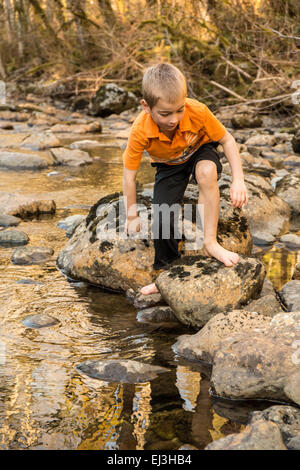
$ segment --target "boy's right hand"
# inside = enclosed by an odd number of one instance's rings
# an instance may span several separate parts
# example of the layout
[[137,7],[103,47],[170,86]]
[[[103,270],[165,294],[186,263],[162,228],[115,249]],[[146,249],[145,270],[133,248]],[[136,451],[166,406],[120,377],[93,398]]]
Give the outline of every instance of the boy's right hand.
[[135,216],[131,217],[127,217],[125,225],[125,233],[127,233],[129,235],[133,235],[139,232],[141,227],[140,226],[140,220],[139,216]]

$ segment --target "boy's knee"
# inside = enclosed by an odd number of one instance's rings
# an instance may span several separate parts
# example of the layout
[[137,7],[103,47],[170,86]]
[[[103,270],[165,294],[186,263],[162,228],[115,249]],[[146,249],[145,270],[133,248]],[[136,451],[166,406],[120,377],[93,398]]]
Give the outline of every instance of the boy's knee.
[[213,183],[217,181],[217,168],[215,163],[211,161],[201,161],[196,164],[195,175],[196,180],[198,184],[209,184]]

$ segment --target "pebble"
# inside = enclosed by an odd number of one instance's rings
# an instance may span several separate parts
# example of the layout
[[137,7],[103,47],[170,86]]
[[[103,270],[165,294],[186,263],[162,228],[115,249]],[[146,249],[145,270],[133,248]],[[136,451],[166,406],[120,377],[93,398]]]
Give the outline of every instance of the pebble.
[[23,325],[29,328],[41,328],[46,327],[53,326],[59,323],[60,323],[57,319],[48,315],[44,314],[36,314],[34,315],[30,315],[26,317],[26,318],[22,320]]

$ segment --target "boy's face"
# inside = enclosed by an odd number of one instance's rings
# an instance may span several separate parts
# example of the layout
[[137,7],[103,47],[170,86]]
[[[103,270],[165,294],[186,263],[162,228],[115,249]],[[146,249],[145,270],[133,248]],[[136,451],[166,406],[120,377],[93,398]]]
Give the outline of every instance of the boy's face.
[[151,109],[148,105],[145,100],[142,100],[142,105],[145,112],[150,114],[152,118],[162,132],[171,132],[175,130],[180,121],[183,117],[185,109],[185,97],[181,97],[178,101],[174,103],[170,103],[160,98],[157,103]]

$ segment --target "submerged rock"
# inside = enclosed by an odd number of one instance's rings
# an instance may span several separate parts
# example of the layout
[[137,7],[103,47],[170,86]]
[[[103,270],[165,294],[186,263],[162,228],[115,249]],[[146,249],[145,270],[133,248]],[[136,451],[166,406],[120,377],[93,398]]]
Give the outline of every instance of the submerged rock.
[[26,327],[31,328],[40,328],[53,326],[59,323],[61,323],[57,319],[51,316],[44,314],[36,314],[34,315],[30,315],[23,319],[22,322]]
[[46,261],[54,254],[54,250],[52,248],[42,247],[26,247],[22,248],[17,248],[14,252],[11,259],[12,263],[18,265],[29,265],[38,264],[42,263]]
[[292,313],[281,313],[275,316],[267,327],[240,333],[235,333],[224,339],[219,346],[219,350],[215,353],[211,381],[213,394],[222,397],[234,399],[262,399],[289,402],[296,399],[288,395],[285,388],[290,382],[292,376],[299,371],[300,317],[300,311]]
[[179,323],[176,317],[173,313],[170,307],[166,306],[156,306],[151,308],[147,308],[139,311],[137,315],[137,320],[142,323]]
[[100,380],[114,382],[137,383],[147,382],[154,379],[157,375],[170,371],[167,368],[145,364],[132,360],[105,360],[101,361],[97,360],[88,360],[76,366],[76,369],[92,378]]
[[0,156],[0,167],[9,169],[20,170],[25,169],[29,170],[40,169],[44,169],[49,167],[49,163],[46,159],[41,156],[37,154],[26,153],[22,153],[13,151],[1,151]]
[[72,166],[78,166],[93,162],[93,159],[89,156],[88,152],[83,151],[78,149],[72,150],[62,147],[52,148],[51,152],[57,164],[67,165]]
[[227,267],[218,260],[211,260],[205,257],[187,257],[180,260],[180,265],[175,265],[160,274],[156,280],[156,285],[165,301],[169,305],[180,322],[187,325],[199,328],[203,326],[217,313],[232,310],[240,307],[253,298],[258,297],[262,287],[265,275],[265,269],[261,262],[252,258],[242,258],[235,266]]
[[75,215],[67,217],[66,219],[62,220],[60,220],[57,224],[58,227],[66,231],[66,235],[69,239],[70,238],[76,229],[79,224],[86,218],[84,215],[76,214]]

